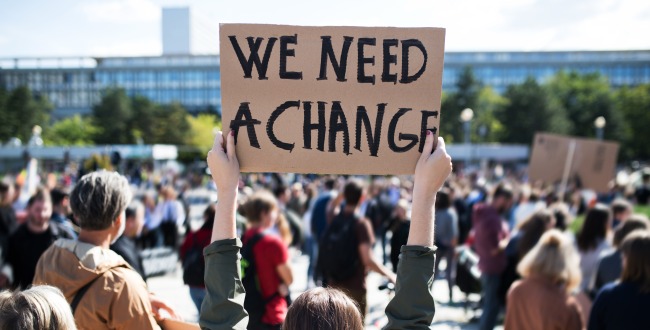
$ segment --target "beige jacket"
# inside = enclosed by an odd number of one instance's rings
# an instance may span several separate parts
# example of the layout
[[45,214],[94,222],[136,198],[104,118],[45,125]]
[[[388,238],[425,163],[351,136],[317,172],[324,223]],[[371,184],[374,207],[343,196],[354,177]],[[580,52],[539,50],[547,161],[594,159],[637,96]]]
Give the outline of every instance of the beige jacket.
[[138,273],[131,268],[123,259],[113,251],[89,244],[66,239],[60,239],[55,242],[40,258],[36,268],[33,284],[47,284],[60,288],[68,302],[72,301],[78,290],[88,283],[99,277],[89,288],[81,300],[74,315],[78,328],[95,330],[104,329],[160,329],[153,316],[148,290],[145,283]]

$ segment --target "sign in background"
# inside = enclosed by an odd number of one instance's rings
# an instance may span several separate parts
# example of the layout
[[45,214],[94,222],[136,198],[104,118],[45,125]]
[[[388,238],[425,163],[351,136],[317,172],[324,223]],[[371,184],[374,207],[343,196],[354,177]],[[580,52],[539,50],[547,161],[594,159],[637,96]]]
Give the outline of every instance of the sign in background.
[[220,28],[220,53],[222,108],[224,131],[235,130],[237,153],[242,172],[290,172],[346,174],[413,174],[428,129],[437,135],[439,127],[445,30],[437,28],[308,27],[271,25],[222,24]]
[[599,192],[606,192],[610,181],[615,178],[615,170],[619,148],[619,143],[543,133],[536,133],[529,165],[529,177],[531,182],[539,180],[550,183],[564,182],[565,187],[568,180],[577,182],[584,188],[589,188]]

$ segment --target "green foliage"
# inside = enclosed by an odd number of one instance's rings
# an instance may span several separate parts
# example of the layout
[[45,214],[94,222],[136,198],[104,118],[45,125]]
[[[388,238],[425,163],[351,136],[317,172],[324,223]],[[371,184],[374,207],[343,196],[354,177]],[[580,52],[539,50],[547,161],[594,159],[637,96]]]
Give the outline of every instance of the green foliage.
[[187,120],[187,112],[179,103],[174,103],[170,105],[159,106],[156,111],[156,118],[152,127],[154,136],[154,143],[166,144],[183,145],[185,142],[189,132],[190,126]]
[[98,128],[94,139],[97,144],[129,144],[134,142],[130,129],[130,123],[133,117],[133,112],[130,100],[123,89],[117,89],[113,88],[105,91],[104,95],[99,104],[95,105],[92,112],[93,124]]
[[46,131],[49,125],[50,115],[53,108],[46,98],[40,95],[35,95],[26,87],[19,87],[10,92],[0,90],[0,116],[3,122],[0,128],[0,141],[5,141],[13,137],[17,137],[23,141],[23,143],[27,143],[32,135],[32,130],[35,125],[40,125]]
[[571,125],[563,109],[559,106],[555,99],[551,97],[547,89],[540,85],[532,78],[528,78],[522,84],[510,85],[504,94],[504,96],[507,101],[497,112],[497,119],[503,126],[510,129],[502,129],[500,136],[500,141],[506,143],[530,144],[536,132],[542,131],[563,134],[569,133]]
[[622,114],[614,109],[613,97],[607,80],[598,73],[581,74],[574,72],[566,73],[561,71],[549,82],[548,87],[552,97],[557,98],[559,105],[564,108],[565,113],[572,125],[571,134],[584,137],[595,138],[594,120],[601,115],[607,120],[604,137],[611,140],[618,141],[624,141],[625,124]]
[[622,114],[627,125],[621,152],[624,159],[650,159],[650,148],[648,148],[648,143],[647,138],[641,138],[641,136],[647,136],[647,131],[650,126],[650,83],[632,88],[624,87],[617,91],[615,95],[615,111]]
[[196,117],[187,115],[187,120],[190,127],[187,140],[186,145],[198,148],[203,152],[207,152],[212,146],[214,139],[214,128],[221,129],[221,122],[217,116],[212,114],[200,114]]
[[46,145],[71,145],[78,146],[93,145],[93,136],[97,133],[97,129],[93,124],[91,118],[82,117],[78,115],[55,122],[43,135],[43,140]]
[[440,134],[449,142],[459,142],[463,140],[463,128],[459,118],[461,111],[466,108],[470,108],[475,109],[479,98],[479,94],[482,87],[480,83],[473,74],[471,67],[465,67],[458,78],[455,91],[446,95],[442,100],[441,111],[441,115]]

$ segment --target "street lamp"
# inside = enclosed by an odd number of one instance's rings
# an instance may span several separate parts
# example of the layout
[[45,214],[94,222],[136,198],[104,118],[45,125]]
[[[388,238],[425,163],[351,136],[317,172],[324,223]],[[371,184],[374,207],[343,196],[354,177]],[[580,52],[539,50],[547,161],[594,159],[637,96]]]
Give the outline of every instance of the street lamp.
[[594,125],[596,129],[596,136],[598,140],[603,140],[604,130],[605,125],[606,127],[606,119],[602,116],[600,116],[595,119],[594,124]]
[[473,110],[469,108],[465,108],[460,114],[460,118],[463,123],[464,129],[464,143],[469,145],[470,141],[471,125],[471,121],[473,118],[474,114]]

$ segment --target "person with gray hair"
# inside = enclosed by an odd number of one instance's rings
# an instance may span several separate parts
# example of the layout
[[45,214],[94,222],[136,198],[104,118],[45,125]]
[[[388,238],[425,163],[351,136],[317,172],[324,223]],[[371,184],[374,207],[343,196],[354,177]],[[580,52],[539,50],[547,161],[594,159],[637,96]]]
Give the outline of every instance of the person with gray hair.
[[142,277],[121,257],[109,249],[110,244],[115,242],[125,230],[126,220],[125,210],[131,201],[132,194],[126,178],[114,172],[100,171],[87,174],[80,179],[70,195],[71,208],[80,228],[78,240],[62,239],[55,242],[43,255],[38,262],[34,283],[54,285],[60,289],[71,306],[77,325],[84,329],[160,329],[155,319],[161,319],[160,310],[165,310],[173,317],[177,316],[172,309],[149,293]]
[[18,329],[53,330],[76,330],[75,321],[69,306],[62,293],[58,288],[45,285],[40,286],[34,286],[27,290],[23,291],[8,291],[0,292],[0,330]]

